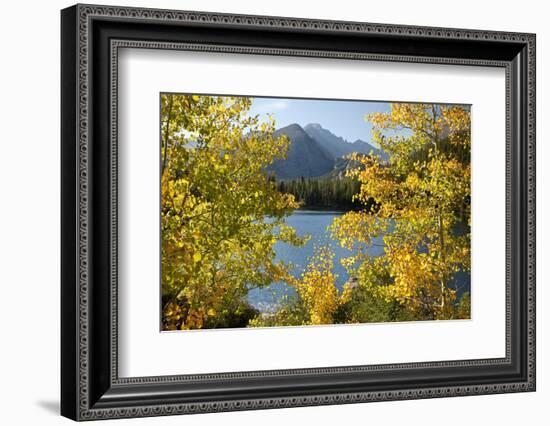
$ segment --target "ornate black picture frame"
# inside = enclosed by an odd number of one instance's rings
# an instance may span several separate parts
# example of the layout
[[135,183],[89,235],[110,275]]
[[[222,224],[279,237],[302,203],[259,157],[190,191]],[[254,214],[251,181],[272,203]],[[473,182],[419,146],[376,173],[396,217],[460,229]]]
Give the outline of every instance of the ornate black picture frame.
[[[61,301],[62,339],[61,414],[75,420],[86,420],[377,401],[528,391],[535,391],[535,35],[517,33],[344,22],[86,5],[76,5],[61,12],[62,88],[62,184],[62,266]],[[189,50],[367,60],[502,67],[506,72],[506,339],[505,358],[421,363],[354,366],[177,376],[119,378],[117,362],[117,113],[117,54],[120,47]]]

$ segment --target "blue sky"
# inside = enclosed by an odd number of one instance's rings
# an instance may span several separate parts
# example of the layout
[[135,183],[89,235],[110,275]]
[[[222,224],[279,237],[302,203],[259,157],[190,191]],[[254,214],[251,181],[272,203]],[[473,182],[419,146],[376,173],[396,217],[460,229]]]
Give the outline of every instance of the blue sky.
[[275,120],[277,129],[296,122],[303,127],[310,123],[319,123],[322,127],[351,142],[360,139],[367,142],[371,142],[371,126],[364,118],[365,114],[376,112],[390,112],[389,103],[383,102],[353,101],[274,98],[253,98],[252,106],[250,111],[252,115],[258,114],[263,117],[270,113]]

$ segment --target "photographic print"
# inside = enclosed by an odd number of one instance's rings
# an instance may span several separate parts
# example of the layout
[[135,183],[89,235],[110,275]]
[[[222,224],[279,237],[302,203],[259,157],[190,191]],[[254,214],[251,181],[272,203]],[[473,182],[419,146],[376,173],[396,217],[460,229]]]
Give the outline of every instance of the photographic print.
[[254,327],[304,326],[438,320],[470,319],[470,190],[470,105],[232,96],[203,94],[161,93],[160,98],[160,125],[161,327],[162,331]]

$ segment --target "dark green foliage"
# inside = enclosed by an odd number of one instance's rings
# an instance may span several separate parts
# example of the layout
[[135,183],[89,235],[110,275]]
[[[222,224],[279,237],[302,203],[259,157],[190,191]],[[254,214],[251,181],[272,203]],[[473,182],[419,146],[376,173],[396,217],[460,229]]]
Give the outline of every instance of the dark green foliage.
[[394,301],[389,302],[380,296],[373,294],[369,289],[359,286],[352,290],[351,297],[347,302],[340,305],[334,317],[335,323],[370,323],[375,322],[379,323],[386,322],[409,321],[423,318],[414,318],[412,313],[406,310],[405,307]]
[[[416,321],[420,321],[434,319],[428,312],[413,312],[409,310],[404,306],[395,301],[388,302],[381,297],[374,294],[368,289],[362,286],[358,286],[352,290],[350,299],[347,302],[340,305],[334,316],[334,323],[371,323]],[[471,319],[470,293],[466,292],[462,296],[454,305],[454,311],[452,319]]]
[[[231,305],[228,305],[228,308],[222,310],[214,316],[207,316],[204,322],[204,328],[208,329],[225,328],[238,328],[247,327],[250,321],[259,316],[261,313],[243,298],[240,299],[231,301]],[[166,306],[169,302],[176,303],[181,310],[185,311],[189,308],[189,304],[185,298],[181,298],[175,302],[168,297],[165,294],[162,298],[163,306]],[[167,329],[167,323],[164,319],[163,324],[163,329]]]
[[281,181],[277,182],[277,188],[280,192],[287,193],[294,195],[297,201],[301,203],[301,208],[318,209],[330,209],[346,211],[365,207],[364,205],[352,200],[353,196],[359,192],[360,185],[358,181],[346,178],[338,179],[318,178],[320,179],[307,179],[303,177],[297,180]]
[[461,297],[456,305],[454,319],[471,319],[471,297],[469,292],[465,292]]
[[259,311],[249,304],[246,300],[242,300],[234,310],[230,310],[228,309],[221,312],[221,315],[214,317],[208,317],[205,322],[205,328],[209,329],[218,328],[237,328],[246,327],[251,320],[259,315]]
[[335,323],[351,323],[380,322],[386,322],[391,321],[391,310],[392,306],[381,298],[374,296],[372,293],[361,287],[357,287],[352,291],[352,295],[349,301],[339,306],[334,316]]
[[259,315],[248,324],[249,326],[260,327],[283,326],[300,326],[309,324],[310,317],[300,297],[294,297],[284,298],[280,306],[276,311],[269,313],[264,313]]

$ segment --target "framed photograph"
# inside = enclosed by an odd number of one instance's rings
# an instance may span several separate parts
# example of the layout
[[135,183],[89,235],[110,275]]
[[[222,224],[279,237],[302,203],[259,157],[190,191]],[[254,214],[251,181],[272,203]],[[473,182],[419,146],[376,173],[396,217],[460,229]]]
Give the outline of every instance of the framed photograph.
[[62,371],[61,412],[73,420],[86,420],[530,391],[535,391],[535,35],[502,32],[115,7],[77,5],[61,11],[62,87]]

